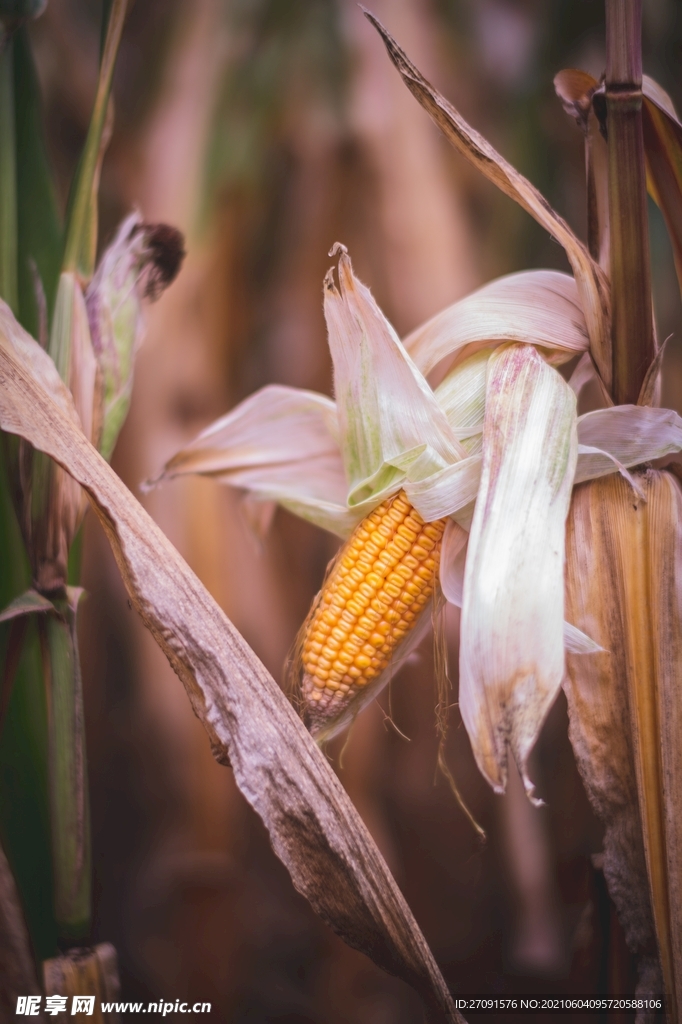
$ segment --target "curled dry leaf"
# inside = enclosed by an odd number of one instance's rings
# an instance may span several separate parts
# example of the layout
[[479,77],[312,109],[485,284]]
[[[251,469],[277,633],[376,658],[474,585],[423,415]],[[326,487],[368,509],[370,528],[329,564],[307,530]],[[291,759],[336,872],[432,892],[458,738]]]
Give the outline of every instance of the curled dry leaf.
[[[31,954],[29,939],[15,883],[3,850],[0,846],[0,1020],[14,1020],[18,996],[39,995],[40,991]],[[37,1019],[44,1021],[43,1014],[39,1012]]]
[[637,501],[626,481],[614,476],[580,486],[575,491],[567,529],[566,611],[571,620],[606,649],[587,660],[569,656],[564,684],[569,706],[571,742],[590,798],[606,825],[604,873],[630,945],[640,959],[640,991],[658,994],[661,989],[656,938],[667,992],[674,998],[682,986],[682,922],[679,913],[682,883],[680,804],[682,702],[679,692],[679,666],[682,655],[682,596],[678,577],[682,552],[682,493],[672,474],[651,470],[635,474],[647,501]]
[[502,157],[480,134],[470,127],[455,109],[422,75],[378,20],[366,10],[366,15],[382,37],[390,57],[409,89],[458,151],[502,191],[520,205],[563,246],[573,269],[589,334],[592,354],[604,382],[609,386],[611,378],[610,322],[610,298],[608,280],[599,266],[563,219],[553,209],[537,189]]
[[[109,539],[132,602],[186,688],[193,709],[208,733],[215,758],[232,767],[237,785],[267,827],[274,850],[290,872],[294,885],[309,901],[313,908],[347,943],[365,952],[381,967],[404,978],[420,992],[434,1020],[463,1020],[455,1009],[445,983],[422,934],[376,846],[334,773],[273,679],[162,532],[83,435],[74,419],[71,399],[45,353],[8,317],[0,334],[0,426],[22,437],[60,463],[85,489]],[[39,365],[33,374],[31,361]]]

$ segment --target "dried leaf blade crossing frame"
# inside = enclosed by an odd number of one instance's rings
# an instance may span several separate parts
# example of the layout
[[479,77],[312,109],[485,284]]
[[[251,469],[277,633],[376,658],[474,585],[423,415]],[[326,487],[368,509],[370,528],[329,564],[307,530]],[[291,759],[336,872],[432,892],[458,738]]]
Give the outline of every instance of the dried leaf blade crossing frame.
[[85,490],[108,537],[132,602],[185,686],[194,711],[207,730],[216,759],[232,767],[238,787],[266,825],[275,852],[288,869],[296,888],[307,898],[316,912],[349,944],[364,951],[383,968],[407,980],[421,994],[434,1020],[462,1020],[423,936],[386,865],[345,791],[280,689],[173,546],[80,431],[70,397],[49,358],[18,325],[0,332],[0,427],[20,436],[56,460]]

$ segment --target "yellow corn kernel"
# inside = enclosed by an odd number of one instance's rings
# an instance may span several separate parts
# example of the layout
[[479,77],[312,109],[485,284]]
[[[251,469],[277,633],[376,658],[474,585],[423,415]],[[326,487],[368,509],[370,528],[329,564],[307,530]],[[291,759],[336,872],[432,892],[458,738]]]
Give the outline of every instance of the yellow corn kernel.
[[403,492],[380,504],[357,528],[330,574],[309,621],[302,648],[304,672],[302,691],[311,713],[313,727],[320,726],[337,717],[352,700],[387,669],[397,646],[415,625],[435,588],[445,519],[425,524]]

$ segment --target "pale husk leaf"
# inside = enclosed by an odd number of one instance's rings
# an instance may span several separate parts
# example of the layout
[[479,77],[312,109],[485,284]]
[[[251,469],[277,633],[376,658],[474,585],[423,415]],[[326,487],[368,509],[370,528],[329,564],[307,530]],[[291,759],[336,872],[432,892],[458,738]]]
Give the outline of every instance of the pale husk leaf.
[[[468,537],[468,533],[452,520],[447,523],[443,537],[439,573],[441,590],[448,602],[461,609],[463,599]],[[593,654],[603,649],[589,637],[570,623],[565,621],[563,627],[564,645],[566,651],[578,654]]]
[[478,493],[481,473],[481,454],[476,454],[453,464],[422,480],[412,482],[407,480],[403,486],[409,500],[415,507],[425,521],[432,521],[454,515],[474,502]]
[[378,20],[368,12],[364,12],[382,36],[390,57],[409,89],[454,146],[490,180],[506,194],[520,205],[564,247],[574,273],[594,359],[603,380],[608,387],[611,381],[610,298],[608,281],[602,270],[568,226],[533,185],[518,172],[477,132],[469,126],[451,104],[428,83]]
[[622,405],[593,411],[578,418],[578,439],[580,444],[605,451],[624,466],[629,468],[682,450],[682,419],[674,410],[640,406]]
[[628,472],[627,468],[612,455],[604,450],[591,446],[578,444],[578,456],[574,484],[576,484],[609,475],[613,472],[619,472],[630,484],[638,496],[642,496],[635,478]]
[[569,379],[569,384],[574,391],[578,400],[580,399],[583,389],[589,384],[594,382],[598,385],[601,403],[605,407],[609,407],[614,404],[612,399],[606,390],[597,372],[592,358],[589,352],[585,352],[580,359]]
[[274,850],[289,870],[294,883],[315,909],[348,943],[367,952],[380,966],[409,980],[421,992],[435,1019],[460,1019],[422,934],[376,847],[330,767],[279,688],[197,578],[155,524],[74,424],[70,398],[54,370],[48,373],[44,353],[32,355],[49,387],[34,377],[22,353],[26,345],[16,327],[0,334],[0,422],[3,429],[19,434],[58,461],[84,487],[110,541],[131,600],[184,685],[194,710],[207,731],[217,760],[231,765],[237,785],[268,828]]
[[426,375],[442,360],[448,357],[461,359],[482,347],[488,347],[493,343],[516,342],[532,344],[543,349],[549,362],[560,364],[587,350],[589,339],[575,279],[567,274],[546,270],[537,270],[513,274],[494,280],[439,313],[404,339],[405,347],[421,371]]
[[449,372],[435,391],[436,400],[445,413],[453,433],[459,439],[469,455],[477,454],[481,449],[483,424],[485,409],[485,394],[487,367],[488,360],[493,349],[485,348],[466,359]]
[[[277,385],[269,385],[247,398],[229,413],[214,422],[168,461],[154,484],[188,474],[200,474],[231,486],[247,490],[252,498],[264,502],[277,502],[296,514],[342,537],[347,537],[366,512],[364,504],[352,509],[346,505],[347,484],[338,438],[338,423],[335,404],[327,397],[313,392]],[[398,489],[405,474],[398,474],[393,488]]]
[[460,707],[478,765],[496,792],[504,791],[510,750],[530,794],[533,790],[526,773],[527,758],[560,687],[563,674],[563,569],[564,533],[577,452],[575,396],[563,379],[530,346],[514,345],[496,350],[489,363],[481,481],[472,524],[466,565],[460,639]]
[[337,289],[331,270],[325,279],[324,306],[334,370],[334,388],[339,428],[339,440],[348,482],[348,505],[353,506],[392,487],[402,473],[411,471],[421,478],[467,455],[455,437],[428,384],[408,355],[367,288],[355,278],[350,260],[344,248],[338,244],[332,252],[339,255]]

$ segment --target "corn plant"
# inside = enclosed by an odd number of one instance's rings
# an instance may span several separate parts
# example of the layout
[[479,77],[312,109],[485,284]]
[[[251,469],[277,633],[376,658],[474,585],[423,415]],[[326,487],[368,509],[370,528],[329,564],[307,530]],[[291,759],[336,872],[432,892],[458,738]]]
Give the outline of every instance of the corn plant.
[[[641,74],[641,0],[607,0],[607,68],[601,84],[575,71],[559,75],[556,90],[585,133],[589,207],[587,247],[534,187],[498,154],[427,81],[377,20],[368,14],[404,82],[459,152],[541,224],[564,247],[574,275],[534,270],[497,280],[438,315],[401,341],[359,279],[342,244],[331,250],[336,262],[324,281],[325,314],[334,369],[335,399],[278,385],[261,390],[218,421],[166,464],[159,480],[199,472],[295,512],[346,540],[302,630],[293,666],[299,706],[314,735],[322,740],[347,725],[378,692],[429,625],[429,597],[439,591],[461,609],[459,706],[479,768],[496,792],[505,790],[511,757],[534,800],[527,759],[562,684],[568,696],[572,745],[589,794],[606,827],[604,871],[629,943],[639,960],[639,995],[667,995],[673,1020],[678,1018],[682,966],[679,805],[682,776],[676,742],[682,711],[678,689],[682,619],[677,573],[682,493],[674,471],[648,465],[682,450],[682,418],[657,405],[662,353],[653,331],[646,217],[646,182],[668,222],[680,268],[682,127],[666,94]],[[434,1019],[460,1019],[432,956],[380,855],[303,722],[220,609],[89,441],[59,367],[4,307],[0,311],[0,425],[52,459],[83,488],[106,531],[133,603],[184,684],[219,761],[231,764],[237,784],[267,826],[274,849],[311,905],[343,938],[416,986]],[[576,402],[587,381],[597,382],[603,407],[579,417]],[[447,374],[434,390],[426,375],[446,360]],[[579,356],[569,382],[555,368]]]
[[[110,132],[110,91],[115,61],[126,11],[126,0],[115,0],[108,13],[97,92],[88,134],[73,184],[65,225],[60,224],[40,130],[39,97],[24,20],[40,12],[35,5],[7,4],[0,9],[2,82],[0,86],[2,166],[0,184],[2,197],[0,291],[19,321],[34,331],[71,393],[83,432],[109,458],[130,401],[133,356],[141,335],[140,303],[143,293],[155,296],[174,275],[183,251],[178,235],[172,228],[145,225],[137,213],[127,218],[95,271],[97,244],[97,191],[102,160]],[[69,555],[85,511],[85,497],[69,475],[22,440],[3,438],[5,466],[30,566],[31,587],[11,601],[0,616],[10,626],[3,675],[2,709],[7,710],[14,679],[27,638],[27,619],[35,619],[47,708],[47,759],[54,911],[57,941],[62,951],[89,944],[91,917],[91,852],[83,703],[77,628],[77,608],[82,592],[69,577]],[[106,978],[116,978],[108,948],[101,948],[75,972],[58,958],[44,967],[47,992],[71,994],[90,989],[96,977],[111,992]]]

